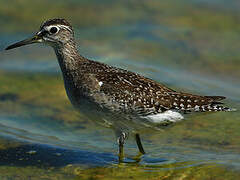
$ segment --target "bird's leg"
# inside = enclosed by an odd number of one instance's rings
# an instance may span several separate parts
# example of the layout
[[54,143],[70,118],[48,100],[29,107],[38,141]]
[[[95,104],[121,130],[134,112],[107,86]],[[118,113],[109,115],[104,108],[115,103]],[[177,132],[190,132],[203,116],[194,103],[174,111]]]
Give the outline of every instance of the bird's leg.
[[136,142],[139,150],[139,151],[141,154],[145,154],[145,152],[141,142],[140,136],[137,132],[135,135]]
[[121,132],[120,136],[119,136],[117,141],[119,145],[119,162],[122,162],[124,158],[124,147],[125,139],[127,138],[127,134],[123,132]]
[[145,154],[145,152],[142,145],[141,141],[140,136],[137,132],[135,135],[135,139],[139,150],[138,154],[134,157],[131,159],[135,160],[136,164],[137,163],[141,161],[141,157]]

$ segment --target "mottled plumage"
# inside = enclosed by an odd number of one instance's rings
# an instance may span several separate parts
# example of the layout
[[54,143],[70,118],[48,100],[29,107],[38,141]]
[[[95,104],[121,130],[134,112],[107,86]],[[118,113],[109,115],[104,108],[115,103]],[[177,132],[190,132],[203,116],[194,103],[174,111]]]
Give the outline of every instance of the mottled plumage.
[[[64,82],[67,94],[73,105],[79,109],[83,113],[90,117],[95,115],[95,121],[104,123],[101,124],[106,124],[114,129],[118,137],[120,155],[122,152],[123,145],[128,132],[137,131],[139,128],[147,126],[154,127],[154,123],[160,123],[165,126],[166,125],[183,119],[183,114],[187,112],[222,111],[230,111],[231,109],[223,106],[221,102],[225,97],[219,96],[200,96],[181,92],[177,92],[159,83],[135,73],[98,62],[90,60],[81,56],[78,52],[74,39],[73,27],[64,19],[52,19],[45,22],[40,26],[40,30],[33,38],[22,41],[12,45],[6,49],[10,49],[31,43],[42,42],[47,44],[53,47],[57,56],[62,72],[64,78]],[[144,153],[140,140],[139,134],[136,134],[136,140],[140,151]]]
[[[138,114],[142,116],[159,113],[172,109],[185,112],[186,111],[225,111],[229,109],[221,105],[220,100],[224,99],[224,97],[218,96],[201,96],[185,93],[175,91],[159,83],[135,73],[125,70],[109,66],[105,64],[89,60],[82,57],[78,64],[78,68],[72,72],[73,78],[76,84],[75,88],[79,89],[79,94],[82,93],[86,96],[93,97],[95,93],[103,93],[108,97],[107,101],[111,103],[117,103],[119,106],[119,111],[121,111]],[[109,103],[103,101],[98,103],[103,106]],[[95,99],[92,99],[97,103],[99,102]]]

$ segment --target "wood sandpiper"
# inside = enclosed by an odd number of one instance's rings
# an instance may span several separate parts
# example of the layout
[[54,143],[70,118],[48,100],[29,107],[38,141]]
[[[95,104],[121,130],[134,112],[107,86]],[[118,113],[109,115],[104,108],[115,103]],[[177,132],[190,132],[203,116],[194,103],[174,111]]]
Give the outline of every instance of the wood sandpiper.
[[[201,96],[175,91],[159,83],[135,73],[122,69],[114,67],[98,62],[87,59],[79,54],[77,48],[74,38],[74,34],[72,26],[64,19],[51,19],[46,21],[40,26],[40,30],[31,38],[21,41],[7,47],[6,50],[34,43],[44,43],[50,45],[54,49],[60,66],[62,71],[66,92],[72,104],[82,113],[90,117],[94,115],[95,121],[113,129],[116,134],[119,147],[119,160],[123,161],[123,146],[129,133],[134,134],[140,154],[145,154],[138,131],[144,126],[152,127],[156,127],[156,124],[165,126],[173,123],[182,120],[184,113],[189,112],[224,111],[231,111],[232,109],[223,106],[221,102],[225,97],[219,96]],[[98,118],[96,121],[96,115]]]

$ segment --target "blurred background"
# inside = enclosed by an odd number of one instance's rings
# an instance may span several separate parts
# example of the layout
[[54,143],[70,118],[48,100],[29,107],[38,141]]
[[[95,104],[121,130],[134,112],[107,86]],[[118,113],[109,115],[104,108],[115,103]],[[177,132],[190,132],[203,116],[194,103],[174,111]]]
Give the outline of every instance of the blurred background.
[[[229,106],[240,109],[240,70],[240,33],[239,14],[240,2],[236,0],[214,0],[210,1],[202,0],[163,1],[159,0],[103,0],[99,1],[95,0],[60,0],[56,1],[44,0],[39,1],[21,0],[0,0],[0,159],[0,178],[20,176],[18,177],[24,179],[29,176],[33,178],[65,179],[72,178],[109,178],[117,176],[127,178],[131,177],[141,179],[160,177],[193,177],[197,179],[202,177],[209,178],[217,176],[218,179],[235,178],[239,177],[240,159],[240,120],[238,111],[229,113],[210,113],[189,115],[185,120],[160,132],[146,130],[143,134],[143,143],[147,152],[140,164],[134,164],[130,158],[125,159],[130,162],[121,167],[117,166],[117,146],[114,135],[111,130],[95,126],[73,108],[66,96],[59,67],[53,50],[49,47],[37,44],[23,47],[8,51],[3,50],[10,44],[30,36],[38,30],[42,22],[50,18],[65,18],[71,23],[75,31],[75,37],[81,54],[87,58],[134,71],[167,85],[174,89],[205,95],[220,95],[228,97],[225,103]],[[137,153],[134,140],[130,138],[126,145],[126,156],[130,157]]]

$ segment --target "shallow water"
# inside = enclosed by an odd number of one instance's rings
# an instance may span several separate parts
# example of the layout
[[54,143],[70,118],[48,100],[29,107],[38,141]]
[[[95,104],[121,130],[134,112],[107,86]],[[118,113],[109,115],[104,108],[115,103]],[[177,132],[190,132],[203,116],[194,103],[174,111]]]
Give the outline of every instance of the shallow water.
[[[29,175],[33,178],[37,178],[30,171],[35,171],[41,174],[47,173],[46,178],[43,174],[41,178],[57,179],[86,178],[111,179],[111,176],[130,178],[142,178],[142,179],[159,177],[180,178],[179,174],[198,179],[216,177],[233,179],[239,176],[240,162],[240,124],[239,111],[233,112],[203,113],[187,114],[185,120],[161,131],[145,130],[141,133],[146,153],[138,164],[131,159],[138,153],[133,137],[129,138],[125,146],[126,162],[118,167],[117,146],[116,140],[112,131],[103,127],[94,125],[73,109],[66,96],[59,67],[52,49],[37,44],[10,51],[0,51],[0,58],[0,166],[1,178],[17,178],[15,168],[30,167],[18,177],[24,179]],[[227,7],[223,5],[224,1],[215,1],[210,3],[200,0],[189,3],[184,2],[181,10],[170,2],[159,8],[164,14],[164,6],[176,8],[179,12],[192,14],[199,19],[199,24],[187,21],[188,15],[183,15],[182,19],[177,15],[165,14],[165,18],[169,20],[169,24],[160,18],[161,22],[158,22],[158,10],[152,1],[141,8],[145,9],[148,19],[140,19],[134,23],[130,23],[126,20],[121,23],[108,22],[105,26],[97,24],[94,26],[74,24],[76,31],[75,35],[82,55],[115,66],[137,72],[169,86],[174,89],[200,94],[227,96],[225,102],[228,106],[240,109],[240,90],[239,73],[240,57],[237,31],[239,27],[230,23],[231,17],[235,17],[235,6],[231,3]],[[9,33],[3,31],[0,37],[1,42],[0,49],[11,43],[31,35],[31,33],[20,33],[14,30]],[[208,20],[201,21],[203,8],[205,13],[215,12],[215,18],[212,18],[213,13]],[[219,20],[227,10],[228,12],[228,19],[223,26]],[[189,11],[190,6],[196,11]],[[151,173],[146,176],[146,171]],[[215,23],[214,28],[211,22]],[[210,169],[214,176],[211,176]]]

